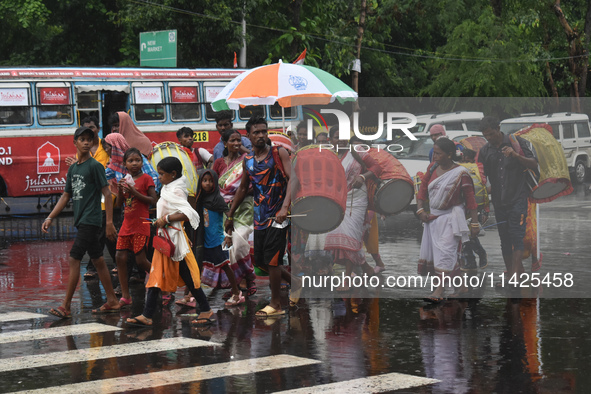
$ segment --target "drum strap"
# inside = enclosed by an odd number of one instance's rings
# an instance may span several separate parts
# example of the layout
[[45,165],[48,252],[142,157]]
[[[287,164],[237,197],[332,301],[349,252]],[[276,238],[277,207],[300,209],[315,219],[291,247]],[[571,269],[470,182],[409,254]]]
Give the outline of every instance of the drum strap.
[[286,179],[286,176],[284,167],[279,152],[279,147],[275,146],[271,147],[272,152],[272,156],[275,163],[284,178]]

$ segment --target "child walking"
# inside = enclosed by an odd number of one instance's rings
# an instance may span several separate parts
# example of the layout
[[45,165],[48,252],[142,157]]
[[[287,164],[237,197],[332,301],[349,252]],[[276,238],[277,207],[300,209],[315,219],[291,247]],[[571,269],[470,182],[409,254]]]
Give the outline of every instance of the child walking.
[[125,204],[124,219],[120,230],[116,248],[116,259],[122,295],[119,301],[121,307],[131,305],[132,301],[129,291],[127,265],[128,251],[135,253],[135,261],[141,270],[150,272],[150,263],[146,256],[146,247],[150,234],[150,227],[147,221],[150,205],[155,205],[157,200],[154,183],[150,175],[143,173],[141,168],[143,161],[140,151],[136,148],[128,148],[123,157],[123,162],[127,170],[128,174],[118,182],[118,195],[115,203],[117,207]]
[[74,142],[77,152],[77,161],[69,167],[66,180],[65,191],[52,211],[42,224],[42,231],[46,234],[54,218],[58,216],[71,198],[73,202],[74,224],[78,230],[76,238],[70,252],[68,285],[65,299],[59,307],[50,309],[49,313],[62,319],[71,318],[71,302],[80,278],[80,262],[87,251],[98,273],[99,278],[105,290],[107,301],[101,308],[91,312],[96,313],[118,312],[120,307],[113,288],[109,272],[102,255],[103,251],[99,239],[101,235],[102,220],[101,205],[101,195],[104,196],[106,219],[106,234],[108,239],[115,240],[116,232],[113,222],[113,202],[106,178],[104,167],[90,155],[94,137],[93,131],[87,127],[79,127],[74,134]]
[[154,249],[149,279],[146,285],[148,289],[143,313],[137,317],[127,319],[127,323],[134,325],[149,326],[153,324],[152,318],[158,305],[158,297],[162,291],[175,292],[178,287],[186,285],[199,305],[200,313],[193,323],[199,325],[206,325],[213,322],[213,313],[200,286],[200,276],[198,266],[183,228],[182,221],[188,221],[194,229],[199,226],[199,216],[187,201],[188,195],[185,177],[182,176],[183,167],[180,161],[174,157],[168,157],[161,160],[157,167],[160,182],[163,185],[160,198],[157,204],[157,219],[152,224],[159,228],[158,233],[166,238],[165,231],[175,247],[173,255],[169,257]]
[[203,210],[203,222],[205,239],[204,243],[203,274],[202,279],[203,283],[215,288],[218,287],[227,287],[228,283],[223,283],[222,270],[226,277],[232,290],[232,295],[225,303],[226,306],[234,306],[245,302],[245,298],[239,288],[234,272],[230,266],[230,262],[228,250],[222,247],[231,245],[231,237],[224,237],[223,224],[224,212],[228,211],[228,206],[220,193],[217,173],[212,170],[207,169],[200,172],[200,178],[197,203],[198,210]]

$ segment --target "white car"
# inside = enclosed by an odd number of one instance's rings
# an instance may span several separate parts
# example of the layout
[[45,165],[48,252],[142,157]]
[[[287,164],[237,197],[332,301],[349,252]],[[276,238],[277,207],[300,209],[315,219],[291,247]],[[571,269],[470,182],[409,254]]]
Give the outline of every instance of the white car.
[[545,115],[527,116],[516,118],[506,119],[501,122],[500,127],[501,131],[508,134],[530,126],[536,123],[546,123],[551,126],[554,137],[561,143],[569,169],[571,173],[571,179],[579,183],[583,183],[591,169],[591,130],[588,116],[584,114],[572,113],[555,113]]
[[[429,154],[434,145],[429,133],[424,132],[415,134],[417,141],[413,141],[406,137],[400,139],[394,142],[400,145],[405,149],[393,154],[405,168],[412,178],[419,172],[425,173],[430,163],[429,158]],[[478,136],[483,138],[481,132],[471,131],[455,131],[451,130],[447,132],[447,137],[457,142],[467,137]],[[416,201],[414,198],[410,206],[416,205]]]

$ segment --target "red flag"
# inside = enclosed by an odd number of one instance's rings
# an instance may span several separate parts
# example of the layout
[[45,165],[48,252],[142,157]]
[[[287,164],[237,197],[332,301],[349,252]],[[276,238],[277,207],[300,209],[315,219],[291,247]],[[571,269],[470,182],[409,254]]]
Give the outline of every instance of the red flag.
[[305,48],[304,50],[293,63],[294,64],[303,65],[305,60],[306,54],[307,49]]
[[238,67],[237,58],[236,52],[234,52],[234,60],[233,67],[236,68]]

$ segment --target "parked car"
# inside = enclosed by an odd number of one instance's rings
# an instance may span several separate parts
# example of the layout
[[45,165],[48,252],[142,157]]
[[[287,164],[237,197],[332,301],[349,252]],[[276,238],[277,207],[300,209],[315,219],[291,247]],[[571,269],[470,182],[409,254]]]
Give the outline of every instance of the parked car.
[[584,114],[563,112],[543,115],[528,116],[506,119],[501,122],[501,131],[507,134],[517,131],[523,128],[529,127],[536,123],[545,123],[551,126],[554,137],[561,143],[571,175],[571,180],[581,183],[587,178],[591,164],[591,132],[588,116]]
[[[416,133],[417,141],[413,141],[406,137],[401,138],[394,143],[403,146],[402,150],[393,154],[405,168],[412,178],[419,172],[425,173],[430,163],[429,158],[429,154],[434,144],[428,132]],[[483,138],[481,132],[473,131],[455,131],[451,130],[446,132],[448,137],[457,142],[467,137],[478,136]],[[416,200],[412,199],[411,206],[416,205]]]
[[[446,131],[461,131],[478,130],[480,121],[484,116],[483,112],[465,111],[458,111],[449,113],[417,115],[416,117],[417,121],[416,125],[409,130],[411,133],[420,135],[429,131],[434,124],[441,124]],[[388,144],[386,133],[387,131],[386,124],[384,124],[382,135],[374,139],[373,143],[378,144]],[[397,134],[393,136],[393,140],[406,137],[400,130],[396,130]],[[408,123],[410,119],[403,118],[394,120],[394,123]]]

